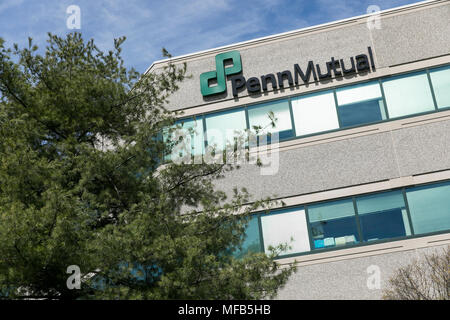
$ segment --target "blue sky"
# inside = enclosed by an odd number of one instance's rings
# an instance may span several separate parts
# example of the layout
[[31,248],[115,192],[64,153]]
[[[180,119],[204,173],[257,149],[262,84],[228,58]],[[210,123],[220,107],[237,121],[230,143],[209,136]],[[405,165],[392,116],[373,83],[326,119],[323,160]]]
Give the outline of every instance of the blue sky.
[[162,59],[161,48],[165,47],[172,55],[176,56],[297,29],[364,14],[369,5],[378,5],[382,10],[417,2],[413,0],[362,0],[358,1],[340,0],[168,0],[42,0],[0,0],[0,35],[6,42],[7,47],[17,42],[20,46],[27,46],[29,35],[39,47],[44,48],[48,32],[62,35],[73,31],[66,28],[66,21],[69,16],[66,12],[68,5],[79,5],[81,12],[81,32],[85,38],[93,38],[101,49],[108,50],[112,48],[114,38],[126,35],[127,39],[123,46],[123,56],[128,67],[133,67],[143,73],[153,61]]

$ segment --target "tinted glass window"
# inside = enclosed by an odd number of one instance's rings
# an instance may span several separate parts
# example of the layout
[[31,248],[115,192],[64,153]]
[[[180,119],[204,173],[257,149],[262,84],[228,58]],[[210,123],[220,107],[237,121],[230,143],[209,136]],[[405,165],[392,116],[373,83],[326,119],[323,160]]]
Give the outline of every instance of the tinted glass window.
[[400,191],[383,193],[371,195],[357,198],[356,200],[361,228],[363,239],[365,241],[369,241],[406,236],[411,234],[407,212],[402,192]]
[[326,247],[344,246],[342,245],[353,244],[358,242],[358,236],[357,227],[353,203],[352,199],[347,199],[308,206],[308,212],[314,246],[315,250]]
[[333,92],[327,92],[325,93],[312,94],[303,97],[295,98],[291,100],[297,137],[300,136],[315,133],[331,130],[339,128],[339,125]]
[[204,141],[203,122],[201,117],[197,119],[192,119],[184,120],[180,121],[180,122],[185,130],[186,134],[190,136],[191,153],[195,155],[199,155],[203,153],[204,149]]
[[[288,100],[284,100],[250,107],[248,109],[248,113],[250,129],[254,130],[254,126],[261,127],[260,132],[265,132],[270,133],[279,132],[279,139],[281,140],[289,138],[293,136],[292,123],[290,113]],[[271,116],[274,121],[275,126],[272,126]]]
[[386,117],[380,86],[378,82],[373,82],[373,83],[358,85],[347,88],[339,89],[336,92],[338,104],[338,110],[341,127],[346,127],[380,121],[386,119]]
[[217,150],[224,150],[227,144],[234,144],[234,137],[241,135],[243,135],[246,128],[246,121],[245,112],[242,108],[237,110],[235,110],[208,115],[205,116],[206,123],[207,137],[208,146],[216,146]]
[[417,234],[433,232],[450,229],[450,183],[445,183],[445,184],[417,187],[418,188],[407,189],[407,199],[410,211],[414,232]]
[[244,256],[250,252],[261,252],[260,233],[259,224],[257,216],[253,216],[249,221],[245,233],[245,238],[242,245],[242,249],[236,252],[236,257],[239,258]]
[[450,107],[450,67],[445,67],[430,71],[430,76],[438,107],[439,108],[445,108]]
[[435,110],[427,75],[424,71],[423,73],[417,74],[407,75],[385,80],[382,83],[385,95],[389,117],[392,118]]
[[309,239],[307,228],[305,213],[303,208],[298,208],[294,209],[284,210],[279,213],[262,216],[261,221],[263,233],[264,245],[265,252],[269,252],[269,246],[275,247],[281,244],[287,244],[292,247],[281,254],[285,254],[283,255],[304,252],[310,250]]
[[188,154],[189,151],[191,156],[200,155],[204,152],[204,137],[202,116],[195,119],[190,118],[177,121],[174,126],[164,131],[163,136],[165,142],[170,142],[174,143],[171,154],[167,154],[164,158],[166,161],[171,160],[175,156],[186,161],[190,161]]

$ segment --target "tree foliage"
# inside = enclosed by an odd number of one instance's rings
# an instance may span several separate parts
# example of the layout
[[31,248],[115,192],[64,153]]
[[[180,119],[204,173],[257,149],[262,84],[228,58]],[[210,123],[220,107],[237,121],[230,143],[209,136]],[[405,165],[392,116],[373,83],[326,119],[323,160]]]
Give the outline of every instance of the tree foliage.
[[415,260],[410,264],[404,267],[399,268],[389,281],[389,287],[383,291],[383,299],[390,300],[450,300],[450,245],[446,249],[426,255],[420,260]]
[[[115,39],[113,50],[105,53],[98,49],[93,40],[85,41],[79,33],[71,33],[64,37],[49,34],[47,47],[41,55],[30,39],[28,49],[7,48],[0,38],[0,288],[6,298],[83,299],[247,299],[273,297],[295,268],[280,269],[273,259],[282,245],[270,255],[252,252],[239,259],[234,258],[240,249],[251,210],[270,207],[268,199],[249,203],[249,194],[244,190],[236,190],[232,199],[214,188],[213,181],[234,167],[215,164],[161,164],[161,154],[170,151],[174,143],[166,143],[159,138],[162,130],[174,124],[174,114],[162,107],[186,75],[186,66],[176,66],[171,63],[159,72],[142,75],[132,69],[127,69],[121,56],[121,46],[125,38]],[[81,289],[68,289],[66,282],[69,275],[65,272],[70,264],[79,266],[83,275]]]

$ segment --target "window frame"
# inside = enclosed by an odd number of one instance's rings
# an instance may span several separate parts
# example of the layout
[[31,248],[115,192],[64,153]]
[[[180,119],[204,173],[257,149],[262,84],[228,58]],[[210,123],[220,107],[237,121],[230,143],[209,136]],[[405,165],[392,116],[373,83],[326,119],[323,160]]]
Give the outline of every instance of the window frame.
[[[338,116],[340,129],[343,130],[350,128],[354,128],[357,127],[370,125],[387,121],[389,118],[388,111],[385,98],[384,93],[380,79],[374,79],[376,80],[371,80],[347,86],[335,88],[334,92],[335,96],[335,100],[336,108]],[[382,119],[380,120],[362,123],[353,125],[345,126],[342,123],[341,115],[339,113],[339,107],[344,107],[354,105],[363,102],[374,101],[375,98],[370,99],[366,99],[355,102],[340,105],[338,97],[338,91],[348,88],[368,85],[371,84],[378,84],[381,96],[375,100],[381,100],[383,104],[383,109],[386,119]]]
[[[449,186],[450,188],[450,180],[444,180],[442,181],[433,182],[407,187],[409,188],[404,188],[404,193],[405,201],[408,206],[408,213],[409,211],[409,204],[408,200],[407,193],[408,190],[419,189],[433,189],[433,185],[435,187],[439,187],[445,185]],[[418,233],[414,230],[414,235],[419,236],[429,235],[436,234],[446,233],[450,231],[450,229],[445,229],[441,230],[428,232]],[[412,232],[413,232],[414,225],[411,213],[409,216]]]
[[296,206],[292,206],[277,208],[272,211],[261,213],[263,212],[258,212],[259,219],[258,219],[260,231],[260,241],[261,239],[260,247],[262,248],[261,252],[265,254],[264,235],[262,224],[262,218],[266,216],[272,216],[284,214],[289,213],[293,211],[299,211],[303,210],[304,214],[306,229],[308,233],[308,242],[310,249],[309,251],[294,253],[283,254],[279,255],[276,259],[286,258],[293,257],[301,255],[309,254],[312,252],[311,247],[311,238],[309,229],[309,225],[305,205],[300,205]]
[[[345,197],[341,198],[333,199],[310,203],[304,206],[308,209],[307,221],[309,226],[310,234],[310,241],[312,242],[311,251],[309,252],[317,251],[322,252],[326,250],[335,250],[339,248],[346,248],[354,246],[361,243],[362,241],[360,224],[359,223],[359,218],[357,214],[353,197]],[[356,229],[357,237],[357,242],[348,245],[340,246],[336,246],[338,245],[327,247],[319,248],[315,248],[314,241],[312,233],[312,223],[310,217],[309,211],[311,206],[321,205],[324,204],[342,201],[345,201],[349,199],[352,204],[353,210],[353,215]]]
[[439,107],[437,99],[436,94],[431,76],[431,73],[435,71],[438,71],[446,69],[450,72],[450,64],[446,64],[431,68],[427,68],[428,80],[429,78],[430,85],[435,103],[436,110],[437,112],[442,111],[448,110],[450,109],[450,105],[446,107]]
[[[253,132],[253,128],[250,124],[250,116],[249,112],[252,110],[258,109],[259,107],[264,108],[274,104],[286,102],[287,104],[287,110],[289,114],[290,120],[291,129],[288,131],[291,131],[291,135],[289,137],[283,138],[279,134],[279,141],[286,141],[291,139],[296,138],[296,134],[295,123],[293,117],[291,101],[291,98],[281,99],[272,100],[265,102],[257,103],[259,104],[248,105],[245,107],[246,113],[247,128],[249,132]],[[257,140],[258,146],[260,145],[260,141],[258,137]],[[283,132],[278,130],[273,131],[278,133]],[[270,144],[270,138],[268,138],[267,144]]]
[[[205,143],[204,150],[206,151],[209,144],[207,133],[208,132],[207,123],[207,118],[209,117],[220,116],[228,113],[243,112],[244,114],[244,120],[246,124],[244,130],[248,130],[249,128],[249,123],[248,118],[247,107],[245,106],[241,106],[237,107],[220,110],[220,111],[206,113],[202,114],[203,120],[203,127],[204,131],[203,135]],[[214,151],[219,152],[224,152],[226,148],[227,141],[224,141],[225,147],[225,149],[222,149],[218,148]],[[226,135],[222,137],[226,139]]]
[[[413,70],[398,74],[381,77],[379,79],[381,85],[383,97],[383,101],[385,102],[386,111],[388,112],[386,115],[388,120],[392,121],[402,119],[438,112],[439,111],[437,107],[436,101],[432,84],[430,80],[429,71],[435,67],[431,68],[427,68],[418,70]],[[391,116],[389,110],[389,103],[387,103],[386,95],[385,91],[384,82],[391,81],[398,79],[404,79],[410,77],[419,76],[421,75],[425,75],[430,91],[431,96],[431,100],[433,104],[433,109],[425,111],[414,113],[410,113],[394,117]]]
[[360,213],[358,209],[357,200],[361,198],[372,196],[382,195],[382,194],[399,192],[401,194],[406,212],[407,218],[408,223],[411,234],[410,235],[390,237],[377,240],[364,240],[363,234],[364,234],[363,230],[360,223],[359,223],[361,234],[361,242],[370,243],[375,243],[379,241],[387,240],[391,241],[398,238],[408,238],[414,235],[414,230],[413,232],[411,217],[408,204],[407,205],[406,192],[406,188],[395,188],[397,189],[385,190],[373,193],[369,193],[355,196],[353,197],[354,201],[355,210],[358,216],[359,217],[370,213]]

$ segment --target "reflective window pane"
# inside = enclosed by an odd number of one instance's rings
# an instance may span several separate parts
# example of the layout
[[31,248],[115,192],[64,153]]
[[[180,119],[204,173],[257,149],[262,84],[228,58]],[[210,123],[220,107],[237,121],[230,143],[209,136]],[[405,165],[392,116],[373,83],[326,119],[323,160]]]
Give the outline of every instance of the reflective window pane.
[[423,73],[403,76],[385,80],[382,82],[387,105],[389,117],[392,118],[404,116],[434,110],[434,105],[427,75],[424,71]]
[[203,153],[204,149],[204,141],[203,122],[201,117],[197,119],[188,119],[180,121],[181,124],[187,135],[189,134],[191,142],[191,153],[194,155],[199,155]]
[[337,114],[333,92],[329,92],[325,93],[321,93],[308,95],[303,97],[295,98],[291,101],[297,136],[300,136],[315,133],[331,130],[339,128],[339,124]]
[[425,186],[409,189],[406,191],[414,232],[418,234],[433,232],[450,229],[450,182],[436,185]]
[[[254,106],[248,108],[248,113],[250,129],[254,130],[254,126],[261,127],[260,132],[268,133],[279,132],[279,139],[281,140],[289,138],[293,136],[292,124],[291,119],[288,100],[283,100],[281,101],[273,102],[265,104]],[[272,122],[268,114],[272,112],[275,119],[275,127],[272,126]]]
[[238,258],[244,257],[247,253],[252,252],[261,252],[260,234],[258,218],[256,215],[249,220],[245,233],[245,238],[242,244],[242,248],[234,255]]
[[445,108],[450,107],[450,66],[441,68],[430,71],[430,76],[438,107],[439,108]]
[[302,208],[284,210],[280,213],[273,214],[262,216],[261,220],[265,252],[268,253],[269,246],[275,247],[281,244],[288,244],[292,248],[282,253],[284,255],[310,251],[309,239],[306,221],[305,212]]
[[243,109],[234,110],[205,116],[206,123],[207,137],[208,146],[216,146],[217,150],[224,150],[227,144],[227,143],[234,144],[234,137],[244,134],[246,127],[246,120],[245,113]]
[[380,121],[386,119],[386,117],[380,86],[378,82],[372,82],[372,83],[357,85],[337,90],[336,92],[338,103],[338,111],[341,124],[341,127],[345,127]]
[[324,203],[308,206],[308,212],[314,246],[315,249],[340,246],[357,243],[358,241],[358,236],[357,227],[353,203],[352,199],[347,199]]
[[175,125],[163,131],[163,138],[165,142],[171,142],[175,143],[170,154],[166,154],[164,158],[165,161],[173,160],[174,155],[189,162],[190,158],[187,153],[189,151],[191,156],[200,155],[204,152],[204,141],[203,122],[201,117],[200,117],[196,119],[189,118],[177,121]]
[[368,241],[406,236],[411,234],[407,212],[404,201],[403,195],[401,191],[395,191],[360,197],[356,198],[357,205],[363,240]]

